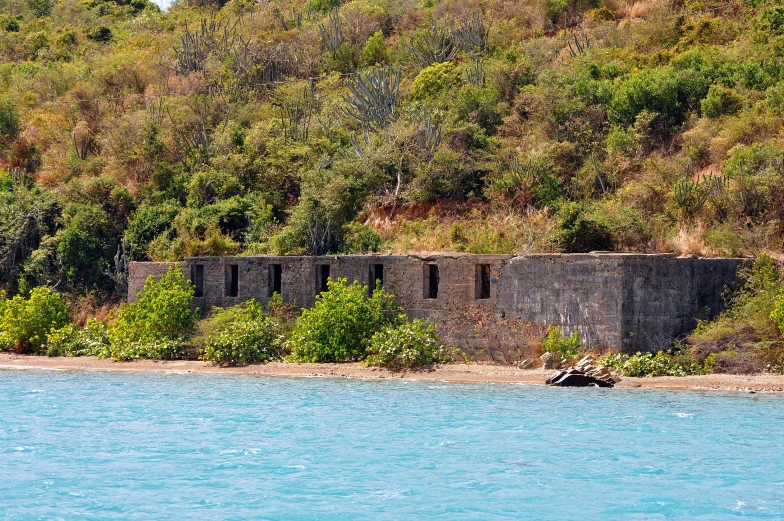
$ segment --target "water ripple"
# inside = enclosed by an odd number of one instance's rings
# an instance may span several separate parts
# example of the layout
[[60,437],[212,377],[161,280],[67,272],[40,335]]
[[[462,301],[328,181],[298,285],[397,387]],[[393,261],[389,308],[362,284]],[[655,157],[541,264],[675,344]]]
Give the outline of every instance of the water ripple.
[[219,375],[2,371],[0,389],[0,519],[390,519],[492,520],[497,519],[683,519],[784,518],[783,400],[777,396],[682,393],[616,389],[608,392],[524,386],[469,384],[460,385],[374,380],[247,378]]

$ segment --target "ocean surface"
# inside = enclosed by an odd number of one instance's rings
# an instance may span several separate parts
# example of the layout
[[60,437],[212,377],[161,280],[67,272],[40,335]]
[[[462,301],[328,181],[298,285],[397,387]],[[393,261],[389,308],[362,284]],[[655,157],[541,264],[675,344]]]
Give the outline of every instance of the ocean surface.
[[134,519],[157,520],[210,519],[438,519],[449,520],[540,519],[784,519],[784,397],[609,389],[567,389],[532,386],[440,384],[431,382],[252,377],[194,374],[69,372],[34,370],[0,370],[0,519]]

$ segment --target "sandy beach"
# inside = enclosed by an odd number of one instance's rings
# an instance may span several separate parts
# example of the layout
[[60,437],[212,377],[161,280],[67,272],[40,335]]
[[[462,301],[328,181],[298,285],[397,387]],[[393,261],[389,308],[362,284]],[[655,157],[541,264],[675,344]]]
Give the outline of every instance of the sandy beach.
[[[224,374],[250,376],[287,377],[318,377],[372,379],[402,379],[427,380],[460,383],[524,384],[543,385],[545,380],[554,371],[538,369],[521,370],[511,366],[469,363],[449,364],[417,371],[393,371],[377,368],[365,367],[357,363],[329,364],[294,364],[282,362],[235,367],[222,367],[213,363],[196,361],[165,361],[143,360],[128,362],[120,362],[92,357],[73,358],[18,355],[0,352],[0,369],[28,369],[78,371],[144,371]],[[697,376],[677,377],[623,378],[616,387],[624,387],[671,390],[745,392],[784,394],[784,375],[768,374],[742,375],[712,374]]]

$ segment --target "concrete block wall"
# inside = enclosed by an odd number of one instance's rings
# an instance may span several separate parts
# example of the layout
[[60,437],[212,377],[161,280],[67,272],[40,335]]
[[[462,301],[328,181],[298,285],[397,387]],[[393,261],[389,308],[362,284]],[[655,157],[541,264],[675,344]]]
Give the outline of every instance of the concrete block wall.
[[[457,310],[477,307],[510,318],[562,327],[566,334],[579,330],[584,344],[592,348],[612,348],[631,351],[656,349],[696,326],[696,317],[709,308],[712,315],[721,310],[725,286],[734,284],[743,259],[711,259],[679,258],[669,255],[594,253],[590,254],[555,254],[526,256],[451,254],[413,255],[300,256],[206,257],[190,258],[180,263],[187,279],[202,270],[202,296],[194,299],[194,305],[206,312],[214,306],[227,307],[253,298],[266,305],[273,290],[274,266],[280,266],[280,288],[283,299],[299,308],[311,307],[324,284],[324,275],[370,284],[382,265],[384,287],[395,295],[397,303],[411,316],[438,320]],[[159,278],[174,263],[131,263],[129,279],[129,300],[135,299],[149,274]],[[437,295],[431,299],[428,278],[438,269]],[[232,273],[236,273],[236,296],[232,296]]]

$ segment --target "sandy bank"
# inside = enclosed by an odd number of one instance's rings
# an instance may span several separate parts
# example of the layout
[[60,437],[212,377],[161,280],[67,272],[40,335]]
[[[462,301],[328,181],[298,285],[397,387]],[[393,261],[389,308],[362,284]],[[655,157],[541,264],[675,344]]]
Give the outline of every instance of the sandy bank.
[[[40,356],[26,356],[4,353],[0,353],[0,369],[38,369],[94,371],[145,371],[207,373],[259,376],[317,377],[430,380],[460,383],[494,383],[541,384],[553,372],[539,369],[523,370],[508,366],[479,364],[451,364],[439,366],[429,370],[395,372],[383,369],[364,367],[357,363],[339,364],[300,364],[274,363],[241,367],[221,367],[211,363],[195,361],[161,361],[143,360],[131,362],[119,362],[91,357],[69,358],[51,358]],[[784,394],[784,375],[761,374],[747,376],[716,374],[712,375],[680,377],[624,378],[616,387],[627,387],[674,390],[754,392]]]

